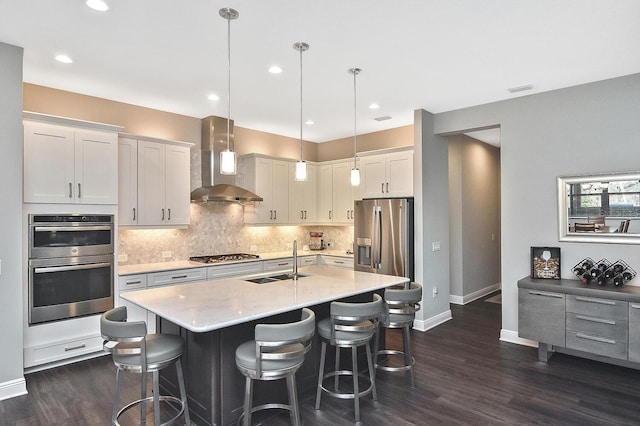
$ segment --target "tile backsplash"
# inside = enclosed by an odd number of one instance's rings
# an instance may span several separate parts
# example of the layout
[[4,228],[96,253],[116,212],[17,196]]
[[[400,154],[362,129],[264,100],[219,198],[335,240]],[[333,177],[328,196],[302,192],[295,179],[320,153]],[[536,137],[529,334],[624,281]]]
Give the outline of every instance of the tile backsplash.
[[309,243],[309,231],[324,231],[324,241],[332,243],[332,249],[343,250],[352,249],[353,226],[244,226],[243,215],[243,206],[233,203],[212,202],[204,204],[190,204],[190,224],[186,229],[119,230],[118,253],[121,259],[125,254],[127,259],[119,264],[133,264],[183,260],[188,260],[189,256],[244,252],[266,253],[291,250],[290,246],[295,239],[300,249]]

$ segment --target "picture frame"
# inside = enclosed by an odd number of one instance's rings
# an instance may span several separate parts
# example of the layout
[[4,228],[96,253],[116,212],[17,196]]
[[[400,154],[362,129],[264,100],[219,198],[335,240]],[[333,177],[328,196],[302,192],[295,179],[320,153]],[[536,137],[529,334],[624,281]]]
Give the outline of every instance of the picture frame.
[[557,280],[561,279],[561,255],[559,247],[531,247],[531,278],[536,279],[553,279]]

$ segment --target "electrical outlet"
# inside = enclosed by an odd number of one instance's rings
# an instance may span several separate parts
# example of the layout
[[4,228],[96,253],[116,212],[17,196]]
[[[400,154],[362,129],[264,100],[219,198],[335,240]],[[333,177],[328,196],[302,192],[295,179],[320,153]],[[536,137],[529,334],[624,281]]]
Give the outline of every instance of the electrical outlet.
[[128,255],[125,253],[123,253],[118,255],[118,262],[126,262],[128,259]]
[[172,256],[172,251],[162,251],[162,258],[171,258]]
[[433,252],[438,251],[440,251],[441,247],[441,243],[439,242],[433,242],[432,245],[432,250]]
[[433,298],[435,299],[438,293],[438,289],[437,286],[434,286],[433,289]]
[[257,250],[258,250],[256,245],[251,245],[250,247],[250,251],[253,252],[257,252]]
[[287,243],[286,246],[287,249],[291,249],[293,248],[293,244],[291,243]]

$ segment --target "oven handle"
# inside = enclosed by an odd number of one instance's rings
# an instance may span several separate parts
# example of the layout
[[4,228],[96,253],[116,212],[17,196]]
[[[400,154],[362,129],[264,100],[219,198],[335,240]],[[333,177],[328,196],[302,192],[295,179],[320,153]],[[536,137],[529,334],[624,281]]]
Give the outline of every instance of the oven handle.
[[84,269],[93,269],[107,267],[111,267],[112,264],[104,262],[105,263],[95,263],[75,265],[62,266],[48,267],[42,267],[34,268],[34,273],[38,274],[41,273],[57,272],[77,270]]
[[62,227],[58,226],[36,226],[35,229],[36,232],[49,231],[108,231],[114,228],[111,226],[83,226],[81,225],[79,226]]

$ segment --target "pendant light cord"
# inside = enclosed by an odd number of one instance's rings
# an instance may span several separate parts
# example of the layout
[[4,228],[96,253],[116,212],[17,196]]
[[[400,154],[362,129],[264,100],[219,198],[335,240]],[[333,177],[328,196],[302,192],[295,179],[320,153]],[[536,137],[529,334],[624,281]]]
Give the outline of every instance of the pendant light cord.
[[354,98],[354,169],[357,168],[357,163],[356,159],[357,153],[357,98],[356,81],[356,77],[359,71],[358,69],[354,69],[353,76]]
[[303,49],[302,47],[300,50],[300,161],[303,161],[302,153],[303,133],[303,81],[302,83],[303,75],[303,67],[302,63]]
[[227,39],[228,43],[228,60],[227,64],[228,72],[227,81],[228,85],[227,108],[227,151],[231,150],[230,149],[230,110],[231,88],[231,84],[230,80],[231,76],[231,54],[230,49],[231,51],[230,44],[230,28],[231,16],[229,15],[227,16],[228,28],[228,35]]

